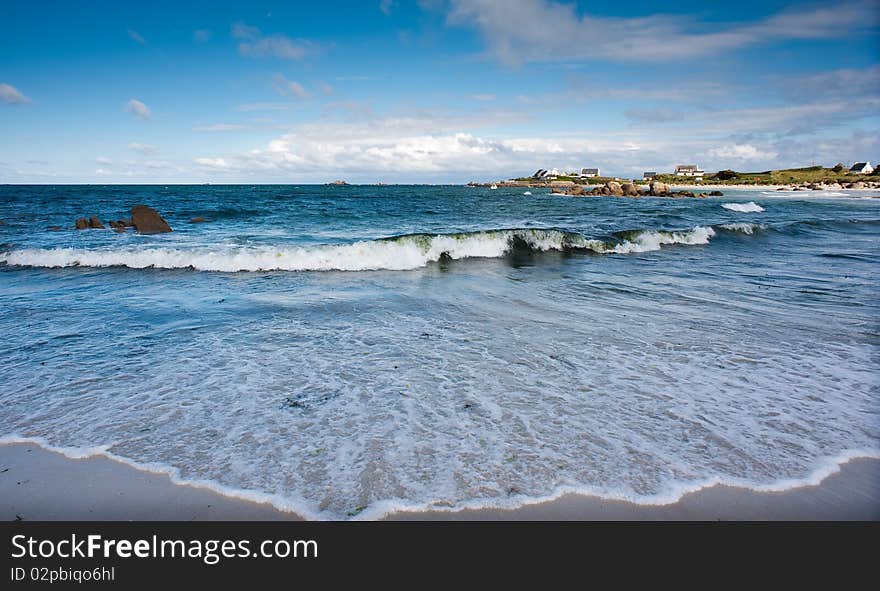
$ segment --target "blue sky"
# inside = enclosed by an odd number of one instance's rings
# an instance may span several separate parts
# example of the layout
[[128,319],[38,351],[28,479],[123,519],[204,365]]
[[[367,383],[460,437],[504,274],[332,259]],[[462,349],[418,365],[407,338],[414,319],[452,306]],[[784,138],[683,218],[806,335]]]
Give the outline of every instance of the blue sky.
[[700,2],[558,2],[551,0],[403,0],[296,2],[52,2],[4,0],[0,12],[0,183],[326,182],[340,177],[355,182],[462,182],[529,174],[538,168],[600,167],[604,173],[633,177],[645,170],[668,170],[677,163],[697,163],[706,169],[752,170],[880,159],[880,1],[862,0],[841,3],[739,2],[725,5]]

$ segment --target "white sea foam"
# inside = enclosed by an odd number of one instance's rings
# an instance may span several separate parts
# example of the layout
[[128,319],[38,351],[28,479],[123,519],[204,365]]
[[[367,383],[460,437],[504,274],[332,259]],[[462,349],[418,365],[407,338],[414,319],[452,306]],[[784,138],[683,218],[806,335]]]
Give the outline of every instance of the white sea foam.
[[721,206],[727,210],[744,213],[753,213],[766,211],[765,209],[752,201],[745,203],[725,203]]
[[[433,511],[449,513],[467,510],[497,509],[508,510],[555,501],[564,496],[577,495],[612,501],[622,501],[641,506],[657,507],[675,504],[687,495],[718,486],[728,486],[761,493],[774,492],[785,492],[808,486],[818,486],[829,477],[840,472],[844,465],[856,459],[880,459],[880,450],[864,449],[852,449],[831,457],[825,457],[814,463],[813,469],[802,478],[784,478],[765,484],[746,479],[715,476],[696,482],[669,483],[664,492],[650,495],[636,495],[624,490],[608,492],[593,486],[566,485],[557,487],[549,494],[534,496],[519,494],[500,499],[465,500],[451,505],[445,500],[434,499],[416,500],[388,499],[377,501],[350,517],[354,520],[377,520],[399,513]],[[209,490],[226,497],[261,504],[268,504],[283,512],[289,512],[310,520],[338,519],[338,516],[326,514],[311,502],[292,494],[288,496],[227,486],[210,480],[184,478],[177,468],[160,464],[137,462],[111,452],[108,445],[81,447],[58,446],[41,437],[28,437],[17,435],[0,436],[0,445],[31,444],[72,459],[103,457],[140,471],[165,476],[176,485]]]
[[708,244],[711,238],[715,235],[715,231],[710,227],[699,226],[689,231],[676,232],[647,230],[635,233],[618,244],[608,247],[603,247],[599,252],[604,252],[621,254],[645,252],[658,250],[664,245],[682,244],[687,245],[703,245]]
[[457,234],[409,235],[391,239],[313,246],[231,246],[179,248],[171,247],[130,247],[99,249],[61,248],[47,249],[20,249],[0,253],[0,261],[9,265],[56,268],[77,266],[96,267],[162,268],[166,269],[189,268],[201,271],[229,272],[282,270],[287,271],[316,271],[409,270],[419,268],[445,257],[452,259],[481,258],[499,258],[510,252],[519,243],[534,251],[564,250],[568,248],[587,249],[600,253],[623,254],[658,250],[663,245],[681,244],[690,245],[707,244],[715,232],[711,227],[698,227],[680,232],[647,230],[627,233],[625,240],[612,244],[559,230],[523,229],[488,231]]

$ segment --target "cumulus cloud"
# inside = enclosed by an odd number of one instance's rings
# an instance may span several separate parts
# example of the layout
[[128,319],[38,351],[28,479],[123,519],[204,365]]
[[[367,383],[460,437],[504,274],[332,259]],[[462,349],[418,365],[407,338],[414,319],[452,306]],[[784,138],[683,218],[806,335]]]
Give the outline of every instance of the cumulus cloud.
[[300,60],[315,50],[314,44],[305,40],[293,40],[282,34],[264,35],[260,29],[243,23],[238,23],[233,26],[232,31],[233,38],[239,41],[238,48],[240,55],[253,58],[268,57],[291,60]]
[[[679,162],[695,162],[710,171],[726,168],[762,170],[800,165],[811,160],[835,162],[851,160],[878,148],[877,132],[865,131],[858,143],[853,140],[795,140],[771,132],[772,126],[801,117],[808,112],[829,112],[829,106],[817,103],[787,116],[784,108],[757,110],[733,110],[723,113],[723,124],[712,126],[710,117],[668,128],[661,134],[636,126],[602,131],[570,129],[555,135],[504,137],[479,132],[524,120],[521,112],[483,111],[462,115],[419,112],[411,115],[377,115],[370,109],[327,110],[323,119],[300,124],[262,146],[238,153],[202,154],[196,163],[228,178],[288,179],[292,177],[320,180],[328,178],[407,180],[465,181],[529,174],[540,167],[574,168],[597,165],[613,174],[640,175],[643,170],[670,170]],[[763,131],[747,130],[752,137],[745,139],[746,131],[733,124],[753,116]]]
[[95,159],[96,163],[103,165],[112,165],[112,160],[108,158],[103,156],[100,156]]
[[709,149],[710,156],[721,159],[732,159],[740,161],[757,160],[761,160],[766,161],[774,159],[779,155],[774,151],[767,151],[761,150],[750,144],[730,144],[715,148]]
[[16,87],[6,83],[0,83],[0,102],[11,104],[23,104],[31,102],[31,100],[20,92]]
[[128,147],[130,150],[144,154],[155,154],[158,150],[155,146],[147,144],[133,142],[128,145]]
[[222,158],[206,158],[202,157],[194,159],[196,163],[202,166],[214,169],[225,169],[229,167],[226,161]]
[[150,119],[152,115],[151,110],[142,102],[136,99],[130,99],[126,105],[126,110],[137,118],[144,120]]
[[490,55],[510,65],[524,62],[593,59],[648,61],[698,60],[725,51],[786,39],[818,39],[851,35],[877,24],[877,13],[871,0],[858,0],[843,4],[796,7],[750,23],[714,23],[709,27],[693,18],[681,15],[654,15],[634,18],[600,17],[579,14],[576,5],[549,0],[520,0],[514,3],[504,0],[452,0],[447,20],[452,25],[477,28],[484,40]]
[[309,98],[310,94],[299,82],[289,80],[281,74],[275,74],[273,78],[273,86],[278,93],[284,96],[301,99]]

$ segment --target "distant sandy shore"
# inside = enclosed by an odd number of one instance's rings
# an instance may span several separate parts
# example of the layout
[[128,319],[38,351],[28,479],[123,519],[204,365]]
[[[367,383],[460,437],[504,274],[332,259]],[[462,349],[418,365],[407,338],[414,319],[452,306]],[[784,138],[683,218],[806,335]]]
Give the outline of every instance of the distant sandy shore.
[[[300,520],[295,513],[281,511],[269,504],[262,504],[225,496],[207,488],[174,484],[168,476],[140,470],[102,456],[74,460],[31,443],[0,444],[0,519],[45,520]],[[779,493],[756,492],[735,487],[717,486],[686,495],[677,503],[660,506],[646,506],[579,495],[567,495],[555,500],[514,509],[411,512],[391,514],[387,519],[406,520],[806,520],[880,520],[880,459],[855,459],[816,486],[806,486]]]

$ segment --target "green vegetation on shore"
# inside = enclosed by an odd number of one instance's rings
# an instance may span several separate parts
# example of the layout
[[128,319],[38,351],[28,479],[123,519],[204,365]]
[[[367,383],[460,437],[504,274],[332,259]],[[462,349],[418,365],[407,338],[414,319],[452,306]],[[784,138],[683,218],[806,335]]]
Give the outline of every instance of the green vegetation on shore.
[[[836,183],[840,184],[869,181],[880,182],[880,168],[869,175],[849,173],[847,167],[839,165],[830,168],[819,166],[755,172],[740,172],[728,169],[705,175],[701,182],[705,184],[736,185],[789,185],[819,183],[829,184]],[[578,176],[560,175],[554,180],[561,181],[569,181],[577,184],[602,185],[609,181],[617,180],[625,182],[627,179],[616,179],[612,177],[604,177],[582,178]],[[678,176],[671,174],[658,174],[654,180],[670,184],[697,184],[694,178]],[[536,182],[536,178],[524,177],[512,180],[520,182]],[[638,183],[645,182],[640,177],[631,181]]]

